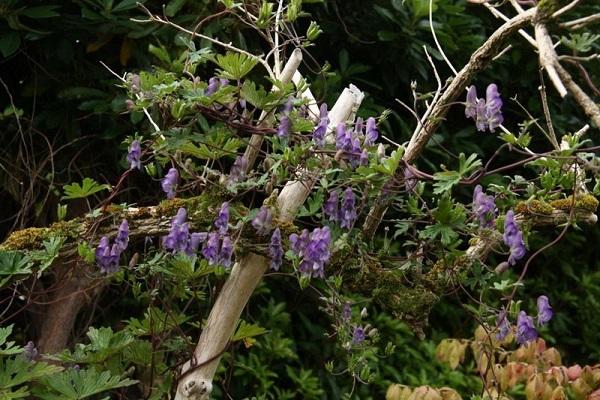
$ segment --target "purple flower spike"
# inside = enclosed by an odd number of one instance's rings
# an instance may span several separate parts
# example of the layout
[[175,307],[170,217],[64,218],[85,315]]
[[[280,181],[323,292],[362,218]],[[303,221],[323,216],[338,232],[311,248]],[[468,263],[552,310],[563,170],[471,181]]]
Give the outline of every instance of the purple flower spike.
[[290,116],[285,115],[280,119],[280,123],[277,130],[277,136],[282,139],[286,139],[289,137],[291,130],[291,121],[289,117]]
[[339,196],[338,191],[331,191],[327,200],[323,205],[323,211],[324,215],[328,217],[330,221],[339,222]]
[[537,301],[538,315],[538,325],[543,326],[551,320],[553,316],[553,310],[549,303],[548,297],[544,295],[538,297]]
[[247,159],[243,156],[238,156],[234,162],[230,171],[229,180],[232,183],[236,183],[241,181],[245,178],[248,165]]
[[139,140],[134,140],[131,144],[128,151],[127,160],[130,164],[130,169],[141,169],[141,163],[140,159],[141,155],[141,146]]
[[210,265],[214,265],[218,263],[219,255],[219,236],[217,232],[212,232],[208,235],[208,239],[202,251],[203,256],[207,259]]
[[510,247],[510,255],[508,261],[509,265],[513,265],[525,255],[526,251],[522,233],[515,221],[513,211],[509,210],[506,215],[505,219],[503,239],[505,244]]
[[175,190],[179,179],[179,175],[178,171],[174,168],[170,168],[168,172],[161,182],[162,189],[167,195],[167,199],[171,199],[175,197]]
[[533,318],[529,316],[523,311],[521,311],[518,316],[517,323],[517,333],[516,338],[518,343],[522,345],[537,339],[538,335],[533,322]]
[[127,247],[129,239],[129,226],[127,220],[124,219],[121,224],[118,230],[117,235],[115,239],[115,243],[121,252],[124,251]]
[[280,229],[276,228],[272,235],[271,240],[269,246],[269,255],[271,258],[270,268],[278,272],[282,264],[283,256],[283,249],[282,245]]
[[504,120],[501,112],[501,108],[503,104],[500,95],[498,91],[497,85],[493,83],[487,86],[486,92],[485,115],[487,119],[488,128],[492,132],[503,123]]
[[320,107],[320,117],[319,122],[313,133],[313,141],[318,148],[323,147],[325,143],[325,137],[329,123],[328,113],[327,108],[327,104],[323,103]]
[[481,99],[477,99],[475,107],[476,109],[476,127],[478,131],[482,131],[482,132],[486,130],[488,126],[487,118],[486,115],[485,100]]
[[363,129],[364,131],[364,122],[362,118],[360,117],[359,116],[356,120],[354,128],[354,133],[358,136],[364,136]]
[[366,128],[365,145],[369,146],[374,144],[377,139],[378,139],[379,135],[379,133],[376,127],[376,122],[374,118],[370,117],[369,119],[368,117],[366,124]]
[[476,108],[478,100],[476,86],[472,85],[468,88],[466,101],[465,106],[466,106],[465,111],[465,117],[475,119],[477,116],[477,108]]
[[336,150],[346,150],[351,149],[352,145],[351,141],[352,139],[351,135],[347,135],[346,130],[344,123],[340,122],[337,126],[336,131]]
[[366,336],[364,329],[364,328],[358,326],[354,328],[352,338],[352,345],[356,345],[360,344],[365,340]]
[[506,316],[506,311],[502,311],[499,316],[497,324],[498,332],[496,336],[497,339],[501,341],[505,339],[506,337],[510,332],[510,324]]
[[185,253],[190,256],[191,256],[197,253],[200,243],[201,243],[205,241],[207,237],[207,233],[206,232],[202,232],[200,233],[191,233],[189,241],[187,247],[186,245]]
[[102,273],[110,273],[118,271],[118,264],[120,255],[120,251],[118,245],[114,244],[111,248],[109,240],[107,237],[102,237],[98,246],[95,251],[96,261]]
[[231,267],[231,260],[233,253],[233,248],[232,243],[230,237],[227,235],[222,238],[222,240],[219,257],[219,264],[227,268]]
[[228,229],[229,213],[229,203],[225,201],[222,205],[216,220],[214,221],[214,225],[218,230],[221,235],[226,234]]
[[339,218],[341,227],[344,228],[352,229],[352,227],[357,218],[356,204],[356,199],[354,193],[350,187],[344,191],[340,213]]
[[261,236],[267,235],[270,232],[272,223],[272,214],[271,210],[267,207],[263,206],[255,217],[252,221],[252,226],[256,229],[257,233]]
[[474,190],[473,199],[473,210],[478,219],[481,226],[489,228],[494,226],[494,222],[496,209],[494,198],[485,194],[482,189],[481,185],[477,185]]
[[309,234],[308,230],[304,230],[301,235],[294,234],[290,235],[290,241],[292,246],[292,250],[297,256],[303,258],[298,268],[301,273],[309,276],[324,277],[324,265],[329,260],[330,254],[329,248],[331,241],[331,235],[328,227],[314,229],[312,233]]

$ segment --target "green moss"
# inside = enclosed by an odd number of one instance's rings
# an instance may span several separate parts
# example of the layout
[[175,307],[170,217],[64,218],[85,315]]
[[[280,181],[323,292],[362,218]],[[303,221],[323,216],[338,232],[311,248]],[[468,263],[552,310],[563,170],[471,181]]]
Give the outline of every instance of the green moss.
[[[594,212],[597,210],[599,202],[594,196],[590,194],[585,195],[576,197],[574,204],[576,210],[581,210],[590,212]],[[573,204],[573,196],[566,197],[568,198],[554,200],[549,203],[555,209],[561,210],[566,212],[570,211]]]
[[28,228],[16,231],[11,234],[0,247],[0,250],[14,250],[37,249],[42,247],[42,242],[49,239],[52,237],[60,236],[68,238],[73,238],[78,237],[81,230],[81,224],[75,220],[70,221],[63,221],[52,224],[50,227],[36,227]]
[[518,213],[525,215],[548,215],[552,214],[553,208],[551,205],[543,201],[537,200],[531,200],[526,202],[520,202],[515,205],[514,210],[517,214]]

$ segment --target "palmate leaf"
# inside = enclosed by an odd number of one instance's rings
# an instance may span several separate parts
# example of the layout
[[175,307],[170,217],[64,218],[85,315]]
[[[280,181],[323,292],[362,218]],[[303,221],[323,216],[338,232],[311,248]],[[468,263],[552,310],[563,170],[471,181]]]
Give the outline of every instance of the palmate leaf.
[[55,374],[62,370],[62,367],[41,362],[32,363],[21,356],[17,356],[13,358],[4,358],[0,357],[0,395],[4,391],[9,391],[24,383],[35,380]]
[[266,329],[256,324],[250,324],[244,321],[245,320],[240,320],[240,323],[231,339],[232,342],[243,340],[246,341],[250,338],[261,335],[267,332]]
[[115,333],[108,327],[95,328],[91,326],[87,334],[91,344],[86,345],[82,344],[77,345],[73,353],[67,350],[54,358],[62,361],[66,361],[74,363],[101,363],[120,352],[135,340],[131,332],[123,330]]
[[122,379],[118,376],[113,376],[107,371],[99,372],[92,368],[79,370],[71,368],[49,378],[45,378],[41,380],[45,387],[37,387],[32,391],[39,399],[48,400],[76,400],[85,399],[100,393],[114,389],[135,384],[137,381],[129,379]]
[[82,184],[77,183],[73,183],[69,185],[66,185],[63,187],[65,194],[61,199],[71,199],[84,198],[103,190],[110,189],[110,185],[106,184],[100,184],[94,180],[90,178],[84,178]]
[[12,333],[13,326],[12,324],[7,327],[0,328],[0,347],[0,355],[12,355],[20,353],[23,351],[23,348],[19,346],[15,346],[15,341],[7,341],[8,336]]
[[32,273],[31,267],[32,265],[32,259],[29,257],[19,252],[9,251],[11,252],[0,251],[0,288],[15,275],[28,275]]
[[218,75],[224,78],[234,80],[239,80],[248,74],[255,67],[258,62],[257,58],[252,58],[244,54],[228,52],[224,55],[218,54],[212,59],[221,69],[218,71]]

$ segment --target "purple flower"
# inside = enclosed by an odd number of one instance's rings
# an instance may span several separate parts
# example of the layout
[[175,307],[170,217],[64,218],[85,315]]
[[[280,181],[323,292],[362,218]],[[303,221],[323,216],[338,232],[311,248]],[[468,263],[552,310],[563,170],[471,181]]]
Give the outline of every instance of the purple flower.
[[513,210],[509,210],[506,215],[505,219],[503,239],[505,244],[510,247],[510,255],[508,261],[509,265],[513,265],[525,255],[526,251],[522,233],[515,221]]
[[236,183],[241,181],[245,178],[248,165],[247,159],[243,156],[238,156],[234,162],[231,168],[229,178],[230,183]]
[[378,139],[379,135],[379,133],[376,127],[376,123],[375,118],[372,117],[368,118],[366,122],[366,126],[365,145],[369,146],[374,144],[377,139]]
[[218,90],[220,86],[220,82],[218,78],[214,77],[213,77],[209,79],[209,82],[204,94],[205,96],[209,96],[213,94]]
[[282,245],[280,229],[276,228],[271,237],[271,240],[269,246],[269,255],[271,258],[270,266],[272,270],[278,271],[282,265],[283,255],[283,249]]
[[185,208],[180,208],[171,223],[171,227],[167,236],[163,237],[163,244],[164,248],[173,252],[183,252],[190,256],[196,255],[200,243],[206,240],[207,233],[189,233],[189,224],[186,222],[187,218],[187,212]]
[[328,217],[330,221],[339,222],[339,209],[338,205],[339,201],[339,196],[338,191],[331,191],[328,198],[323,205],[323,211],[324,215]]
[[354,328],[352,338],[352,343],[353,345],[357,345],[361,343],[365,340],[366,336],[364,329],[364,328],[358,326]]
[[167,199],[171,199],[175,197],[175,190],[178,183],[179,177],[178,171],[174,168],[170,168],[166,175],[161,182],[162,189],[167,195]]
[[518,343],[522,345],[537,339],[538,335],[533,322],[533,318],[529,316],[523,311],[521,311],[518,316],[517,323],[517,331],[516,338]]
[[340,122],[337,126],[336,131],[336,150],[350,150],[352,147],[352,136],[347,134],[346,129],[344,123]]
[[330,257],[329,247],[331,242],[330,230],[327,226],[322,228],[315,228],[309,236],[308,230],[305,229],[300,236],[294,234],[290,235],[290,241],[292,245],[292,250],[297,256],[303,258],[299,266],[299,271],[304,275],[320,277],[324,278],[324,266]]
[[233,253],[233,248],[232,243],[230,237],[227,235],[222,238],[220,251],[219,258],[219,264],[227,268],[231,266],[231,260]]
[[474,190],[473,199],[473,210],[478,219],[482,227],[493,227],[494,223],[496,207],[494,197],[486,195],[483,191],[481,185],[477,185]]
[[360,117],[359,116],[356,120],[354,128],[354,132],[356,135],[361,137],[364,136],[363,129],[364,131],[364,123],[362,118]]
[[192,233],[190,236],[188,244],[186,247],[185,252],[187,255],[191,256],[197,253],[200,243],[201,243],[205,241],[207,237],[207,233],[206,232],[202,232],[200,233]]
[[115,239],[115,243],[121,252],[125,250],[127,247],[129,239],[129,228],[127,220],[124,219],[118,229],[117,235]]
[[320,117],[319,122],[313,133],[313,141],[318,148],[323,147],[325,143],[325,137],[329,123],[328,113],[327,108],[327,104],[323,103],[320,107]]
[[226,234],[228,229],[229,213],[229,203],[225,201],[222,205],[218,215],[215,221],[214,220],[214,225],[218,230],[221,235]]
[[33,341],[28,341],[28,343],[24,346],[23,350],[22,355],[27,361],[31,362],[35,360],[39,354],[37,349]]
[[219,238],[219,234],[216,232],[212,232],[208,234],[208,239],[202,251],[203,256],[207,259],[210,265],[214,265],[218,263],[219,257],[219,251],[220,247]]
[[538,297],[537,301],[538,317],[538,325],[543,326],[551,320],[553,316],[553,310],[549,303],[548,297],[544,295]]
[[339,214],[340,226],[344,228],[352,229],[352,227],[357,218],[356,205],[355,206],[356,200],[354,193],[349,186],[344,192]]
[[501,108],[503,104],[500,95],[498,91],[497,85],[493,83],[487,86],[486,92],[485,115],[487,122],[489,130],[492,132],[503,123],[503,116],[501,112]]
[[264,236],[270,232],[272,223],[272,214],[271,210],[267,207],[263,206],[252,221],[252,225],[260,236]]
[[348,322],[350,320],[351,316],[351,307],[349,303],[347,302],[345,302],[342,309],[342,319],[344,322]]
[[141,146],[139,140],[134,140],[131,144],[128,151],[127,160],[130,164],[130,169],[136,169],[136,168],[141,170],[141,163],[140,159],[141,155]]
[[277,136],[282,139],[287,139],[289,136],[291,129],[291,121],[289,117],[290,116],[285,115],[280,119],[280,123],[277,130]]
[[475,86],[472,85],[468,88],[466,101],[465,106],[465,117],[475,119],[477,115],[477,111],[476,107],[478,98],[477,97],[477,91]]
[[478,98],[475,86],[471,86],[468,88],[467,97],[465,104],[465,114],[467,118],[473,118],[476,122],[477,131],[484,131],[488,129],[492,132],[503,123],[503,116],[501,110],[503,104],[496,84],[492,83],[486,88],[486,99]]
[[369,162],[368,153],[367,149],[363,149],[363,150],[360,156],[359,163],[361,165],[368,165]]
[[506,311],[503,310],[500,314],[497,323],[498,332],[496,336],[497,339],[501,341],[505,339],[506,337],[510,332],[510,324],[506,316]]
[[108,237],[104,236],[106,237],[102,237],[98,246],[95,251],[96,262],[100,268],[102,273],[110,273],[118,271],[118,265],[120,254],[119,247],[115,244],[111,247]]

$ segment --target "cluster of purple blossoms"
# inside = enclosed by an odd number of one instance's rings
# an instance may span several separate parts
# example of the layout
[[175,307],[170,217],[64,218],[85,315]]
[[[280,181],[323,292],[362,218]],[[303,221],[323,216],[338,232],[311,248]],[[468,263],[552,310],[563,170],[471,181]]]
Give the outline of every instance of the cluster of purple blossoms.
[[252,225],[260,236],[265,236],[271,231],[272,227],[272,217],[273,219],[272,213],[269,207],[262,206],[259,211],[255,217],[252,221]]
[[203,256],[207,259],[210,265],[214,265],[218,264],[227,267],[231,267],[231,260],[233,253],[233,245],[230,236],[226,233],[228,232],[229,212],[229,206],[228,202],[224,202],[221,207],[217,217],[213,224],[217,228],[217,232],[212,232],[208,234],[206,243],[202,251]]
[[103,273],[110,273],[117,272],[119,268],[119,259],[122,252],[127,248],[129,239],[129,228],[127,220],[123,220],[118,229],[117,235],[114,242],[111,247],[108,237],[102,237],[95,251],[96,262]]
[[325,144],[325,137],[330,120],[329,121],[328,113],[327,104],[323,103],[320,107],[319,123],[317,125],[313,133],[313,141],[316,147],[319,148],[323,147]]
[[352,189],[349,187],[343,192],[343,197],[340,204],[338,191],[331,191],[328,198],[323,206],[323,211],[330,221],[338,222],[342,228],[352,229],[353,226],[357,218],[356,201],[356,197]]
[[478,98],[476,89],[473,85],[468,88],[466,103],[465,114],[467,118],[471,118],[475,120],[477,129],[479,131],[484,131],[488,129],[492,132],[503,123],[503,116],[501,110],[503,104],[496,84],[491,83],[486,90],[486,99]]
[[163,191],[167,194],[167,199],[171,199],[175,197],[175,191],[178,184],[179,178],[179,174],[176,168],[170,168],[166,175],[161,181],[161,186]]
[[39,353],[33,341],[28,341],[28,343],[24,346],[23,351],[21,354],[26,360],[30,362],[35,361]]
[[131,144],[128,150],[127,160],[130,164],[130,169],[141,169],[141,146],[139,140],[134,140]]
[[282,112],[282,116],[280,119],[280,123],[277,130],[277,136],[282,139],[287,139],[289,136],[291,131],[292,125],[289,115],[291,113],[293,106],[293,100],[294,100],[292,96],[290,96],[284,106]]
[[514,214],[513,210],[509,210],[506,214],[504,226],[504,231],[503,238],[504,242],[510,249],[510,253],[508,261],[509,265],[513,265],[525,255],[526,251],[522,233],[517,224],[514,218]]
[[204,94],[205,96],[209,96],[215,93],[220,88],[229,84],[229,80],[221,78],[222,79],[220,79],[216,77],[213,77],[209,79],[209,80],[207,88],[205,90]]
[[[363,145],[368,146],[367,138],[362,131],[362,121],[359,117],[355,126],[358,126],[359,130],[346,129],[344,123],[339,123],[336,129],[336,148],[338,151],[343,153],[350,163],[353,168],[355,168],[359,165],[364,165],[368,164],[368,150],[361,147],[361,138]],[[375,120],[371,118],[367,121],[367,125],[369,125],[369,120]],[[374,136],[372,132],[370,136]]]
[[[538,333],[534,323],[533,317],[527,315],[525,311],[520,311],[517,318],[516,335],[517,344],[518,343],[522,345],[537,339]],[[537,312],[538,310],[537,323],[538,327],[547,324],[553,316],[553,311],[547,296],[543,295],[538,297],[537,302]],[[497,339],[502,340],[507,336],[510,331],[510,325],[506,317],[506,311],[503,311],[498,321],[498,330]]]
[[365,328],[358,326],[356,326],[353,331],[352,340],[352,344],[355,345],[361,344],[366,338]]
[[315,228],[311,233],[305,228],[300,235],[294,234],[290,235],[289,239],[291,244],[292,250],[296,256],[300,257],[302,260],[299,266],[299,271],[304,275],[324,278],[324,266],[331,256],[329,249],[331,242],[331,235],[328,226],[321,228]]
[[234,162],[231,168],[229,178],[229,183],[237,183],[244,180],[248,166],[248,160],[243,156],[238,156]]
[[479,220],[480,226],[489,228],[494,226],[494,222],[496,214],[496,207],[494,197],[486,195],[483,191],[481,185],[477,185],[474,190],[473,197],[473,211]]
[[187,218],[187,212],[185,208],[180,208],[172,221],[170,230],[167,236],[163,237],[163,244],[164,248],[173,252],[182,252],[190,256],[194,255],[198,250],[200,243],[204,242],[207,237],[207,233],[189,233],[189,224],[186,222]]
[[269,246],[269,255],[271,258],[270,266],[272,270],[278,271],[282,265],[283,259],[283,250],[280,229],[276,228],[271,236],[271,240]]

